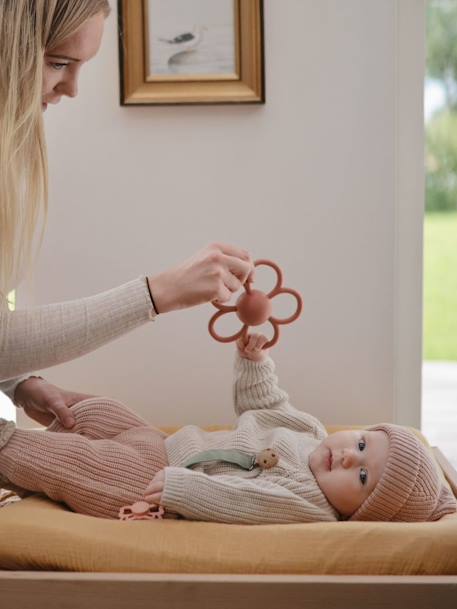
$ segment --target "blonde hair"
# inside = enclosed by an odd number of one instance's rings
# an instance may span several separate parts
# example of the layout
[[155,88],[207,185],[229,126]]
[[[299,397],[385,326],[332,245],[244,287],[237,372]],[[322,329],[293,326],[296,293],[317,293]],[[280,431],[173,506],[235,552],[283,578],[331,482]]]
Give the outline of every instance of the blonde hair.
[[42,225],[36,255],[42,245],[48,210],[48,178],[47,153],[42,114],[42,86],[44,58],[45,51],[56,47],[73,34],[90,18],[102,12],[107,18],[111,11],[108,0],[1,0],[0,5],[0,310],[6,306],[8,294],[30,271],[34,257],[34,239],[41,217]]

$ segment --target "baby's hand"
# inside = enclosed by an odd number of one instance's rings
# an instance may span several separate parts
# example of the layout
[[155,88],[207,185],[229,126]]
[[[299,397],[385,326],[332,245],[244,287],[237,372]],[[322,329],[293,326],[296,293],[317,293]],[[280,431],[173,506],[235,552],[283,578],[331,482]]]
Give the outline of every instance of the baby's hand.
[[151,504],[155,504],[160,505],[165,479],[165,473],[163,469],[157,472],[152,480],[149,484],[144,492],[144,500]]
[[244,358],[257,362],[261,362],[265,360],[268,355],[268,349],[261,349],[269,340],[264,335],[258,334],[248,334],[245,340],[244,342],[242,336],[236,341],[239,355]]

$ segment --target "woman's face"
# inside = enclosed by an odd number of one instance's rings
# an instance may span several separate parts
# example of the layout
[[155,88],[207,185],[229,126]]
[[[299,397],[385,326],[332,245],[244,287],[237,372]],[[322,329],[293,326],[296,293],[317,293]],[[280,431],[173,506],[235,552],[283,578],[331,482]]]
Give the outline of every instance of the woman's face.
[[89,19],[72,35],[55,48],[46,50],[44,60],[42,95],[43,112],[47,107],[47,103],[58,104],[63,95],[74,98],[78,92],[77,84],[80,70],[83,64],[95,56],[100,47],[103,33],[105,18],[104,14],[100,13]]

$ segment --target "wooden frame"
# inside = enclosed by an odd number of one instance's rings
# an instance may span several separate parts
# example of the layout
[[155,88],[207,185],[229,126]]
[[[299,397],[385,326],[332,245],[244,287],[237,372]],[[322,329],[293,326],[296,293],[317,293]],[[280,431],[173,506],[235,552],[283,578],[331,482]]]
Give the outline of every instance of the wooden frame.
[[120,103],[125,106],[132,105],[208,104],[265,103],[263,28],[263,0],[235,0],[236,14],[236,47],[238,51],[236,55],[237,73],[229,76],[219,75],[162,77],[152,78],[147,76],[147,67],[148,47],[146,31],[147,0],[118,0],[119,31],[120,91]]
[[202,575],[87,573],[18,572],[0,572],[1,606],[20,609],[80,609],[88,607],[99,609],[141,609],[145,608],[164,609],[276,609],[368,609],[386,607],[393,609],[456,609],[457,576],[342,576]]
[[[284,607],[291,609],[378,609],[385,606],[394,609],[427,609],[434,607],[453,609],[457,606],[457,575],[445,576],[399,576],[269,575],[239,575],[219,574],[209,575],[126,573],[70,573],[39,571],[0,571],[0,595],[2,606],[39,609],[80,609],[90,606],[99,609],[139,609],[150,607],[157,609],[200,609],[205,606],[214,609],[273,609]],[[433,447],[434,454],[453,492],[457,497],[457,472],[438,448]]]

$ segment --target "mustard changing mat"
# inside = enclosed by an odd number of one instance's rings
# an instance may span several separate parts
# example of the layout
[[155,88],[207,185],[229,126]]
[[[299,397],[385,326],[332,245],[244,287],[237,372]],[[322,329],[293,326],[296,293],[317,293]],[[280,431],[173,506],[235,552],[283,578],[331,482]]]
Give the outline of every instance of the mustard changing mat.
[[[337,522],[329,523],[274,525],[240,525],[173,520],[124,522],[97,518],[78,514],[39,495],[35,495],[0,509],[0,569],[57,571],[106,572],[273,574],[308,574],[457,575],[457,514],[436,522],[422,523]],[[427,446],[427,441],[418,431],[413,430]],[[328,427],[329,433],[344,427]],[[166,427],[167,432],[175,431]]]

